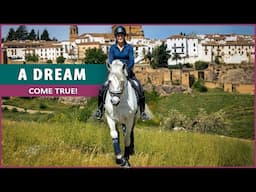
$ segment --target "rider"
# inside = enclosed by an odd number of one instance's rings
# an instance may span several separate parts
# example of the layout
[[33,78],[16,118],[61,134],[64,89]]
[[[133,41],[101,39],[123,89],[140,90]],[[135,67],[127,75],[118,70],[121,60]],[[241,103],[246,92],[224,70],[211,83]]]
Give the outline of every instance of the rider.
[[[146,113],[145,112],[145,100],[144,91],[142,86],[136,77],[133,71],[134,61],[134,53],[132,45],[127,43],[125,39],[126,33],[126,29],[122,26],[117,26],[114,31],[114,34],[117,42],[110,47],[109,56],[109,63],[111,64],[113,60],[118,59],[127,64],[128,74],[129,79],[135,80],[136,84],[132,81],[132,86],[136,91],[139,97],[139,102],[141,117],[142,120],[146,120],[149,119]],[[104,94],[108,87],[108,83],[106,82],[99,91],[98,100],[98,109],[96,112],[96,116],[98,120],[102,118],[103,113],[103,109],[105,100]]]

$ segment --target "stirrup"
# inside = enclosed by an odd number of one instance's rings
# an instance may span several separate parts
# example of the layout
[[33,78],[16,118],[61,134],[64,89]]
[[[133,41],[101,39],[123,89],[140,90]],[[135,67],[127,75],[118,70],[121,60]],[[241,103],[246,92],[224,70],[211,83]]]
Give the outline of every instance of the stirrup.
[[95,115],[98,120],[100,120],[102,117],[102,113],[100,109],[97,110]]
[[142,112],[141,115],[141,119],[144,121],[149,119],[149,118],[145,112]]

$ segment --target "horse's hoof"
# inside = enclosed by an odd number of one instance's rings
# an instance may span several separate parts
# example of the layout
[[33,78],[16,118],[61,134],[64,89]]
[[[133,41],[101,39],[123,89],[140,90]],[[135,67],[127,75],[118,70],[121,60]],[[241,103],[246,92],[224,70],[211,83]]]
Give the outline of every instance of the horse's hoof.
[[123,163],[124,165],[126,160],[123,156],[122,158],[116,158],[116,164],[122,165]]
[[124,168],[131,168],[131,166],[129,162],[123,166],[120,167]]
[[127,159],[125,162],[126,163],[119,165],[123,168],[131,168],[131,165]]
[[131,166],[131,165],[128,160],[124,157],[123,157],[119,159],[117,157],[116,160],[116,164],[119,164],[121,167],[126,168],[130,168]]

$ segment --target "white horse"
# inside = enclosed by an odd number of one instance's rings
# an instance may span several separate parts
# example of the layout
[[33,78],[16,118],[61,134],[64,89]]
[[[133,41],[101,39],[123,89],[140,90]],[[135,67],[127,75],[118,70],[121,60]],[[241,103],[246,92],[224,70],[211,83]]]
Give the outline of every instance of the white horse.
[[[106,64],[109,71],[108,80],[109,87],[107,92],[104,106],[105,108],[105,114],[109,128],[110,128],[110,134],[112,138],[115,153],[116,163],[123,167],[130,167],[129,159],[129,155],[132,155],[134,152],[134,138],[133,131],[135,124],[136,117],[138,110],[138,106],[137,99],[135,91],[132,87],[130,81],[127,79],[128,77],[127,69],[125,64],[119,60],[115,60],[110,64]],[[123,130],[124,140],[124,147],[125,145],[124,155],[122,155],[120,147],[119,138],[119,134],[118,125],[122,125],[121,126]]]

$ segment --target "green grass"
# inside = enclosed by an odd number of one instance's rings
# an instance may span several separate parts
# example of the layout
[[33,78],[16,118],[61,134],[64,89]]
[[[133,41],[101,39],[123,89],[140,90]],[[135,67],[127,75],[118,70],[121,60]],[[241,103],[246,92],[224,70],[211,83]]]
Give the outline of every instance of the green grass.
[[158,101],[158,107],[154,110],[161,112],[166,112],[168,109],[173,108],[178,110],[182,112],[189,117],[193,117],[198,113],[199,109],[200,108],[204,108],[209,114],[217,111],[221,109],[228,109],[232,108],[236,109],[237,108],[249,107],[252,111],[254,107],[254,96],[252,95],[244,95],[225,93],[198,93],[196,94],[189,95],[185,94],[174,94],[168,97],[164,97],[159,100]]
[[[90,122],[86,123],[75,121],[69,121],[53,123],[19,122],[3,119],[3,147],[3,166],[24,166],[35,167],[45,166],[92,167],[116,167],[114,160],[113,148],[108,128],[105,123],[100,123]],[[178,132],[162,131],[154,129],[137,127],[135,130],[135,155],[131,156],[130,161],[133,167],[181,167],[222,166],[253,166],[253,157],[254,145],[253,141],[212,135],[186,132]],[[123,136],[120,140],[123,141]],[[123,149],[123,143],[121,145]]]
[[230,128],[231,132],[228,134],[231,136],[253,139],[254,137],[254,95],[241,94],[231,93],[222,92],[217,90],[218,91],[212,91],[205,93],[181,94],[173,94],[167,97],[154,97],[150,93],[148,99],[149,108],[152,110],[156,117],[156,119],[162,118],[166,118],[167,111],[171,109],[175,109],[189,118],[192,119],[198,114],[200,108],[202,108],[210,115],[220,110],[224,110],[226,114],[225,115],[226,121],[230,122]]

